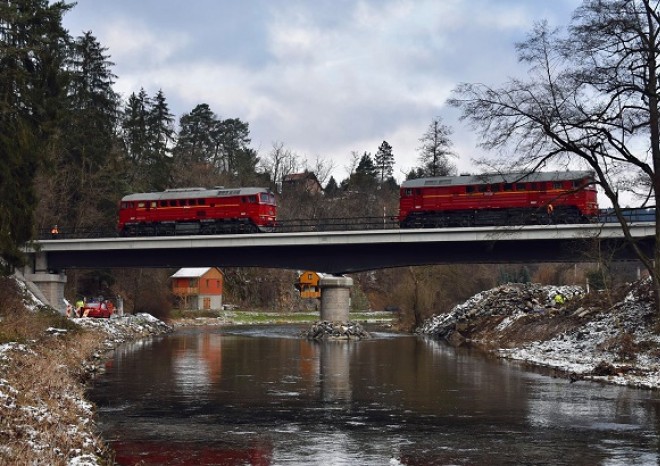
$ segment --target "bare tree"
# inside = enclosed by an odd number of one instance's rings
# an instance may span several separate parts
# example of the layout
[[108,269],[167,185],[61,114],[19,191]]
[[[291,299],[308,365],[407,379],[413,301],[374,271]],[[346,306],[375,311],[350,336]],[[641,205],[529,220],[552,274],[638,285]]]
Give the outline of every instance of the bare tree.
[[261,165],[265,172],[269,174],[271,179],[276,187],[281,187],[282,181],[286,175],[298,172],[301,168],[301,164],[300,157],[289,149],[285,148],[284,143],[280,142],[274,142],[272,150],[261,161]]
[[317,179],[322,186],[326,184],[331,174],[336,167],[332,160],[328,160],[318,155],[317,154],[311,162],[306,160],[304,164],[308,172],[314,173]]
[[656,220],[655,248],[652,254],[647,254],[634,241],[621,212],[623,192],[631,180],[645,180],[648,188],[642,203],[650,202],[656,205],[660,186],[660,117],[658,76],[660,63],[660,20],[657,1],[648,0],[586,0],[575,12],[564,36],[560,30],[550,30],[545,23],[537,24],[525,42],[517,44],[519,59],[530,66],[529,79],[513,79],[499,88],[478,84],[460,84],[448,103],[462,109],[464,118],[478,130],[485,148],[509,153],[510,166],[519,169],[536,170],[546,167],[589,168],[595,172],[595,180],[612,204],[627,239],[652,278],[656,300],[656,310],[660,314],[660,224]]

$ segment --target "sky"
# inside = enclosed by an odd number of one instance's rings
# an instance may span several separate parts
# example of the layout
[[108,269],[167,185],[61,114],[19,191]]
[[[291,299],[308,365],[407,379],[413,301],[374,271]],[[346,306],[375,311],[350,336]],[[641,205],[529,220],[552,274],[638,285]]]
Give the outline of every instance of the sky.
[[419,165],[419,140],[436,116],[453,129],[454,162],[460,172],[475,172],[474,159],[483,156],[476,133],[459,120],[460,113],[445,102],[459,82],[501,84],[511,77],[523,77],[527,70],[516,62],[515,43],[523,40],[536,21],[545,20],[552,26],[565,26],[581,0],[191,0],[187,2],[168,0],[80,0],[64,17],[64,25],[74,37],[90,30],[110,56],[116,76],[115,89],[124,99],[143,88],[152,97],[161,89],[176,120],[200,103],[206,103],[219,118],[239,118],[250,125],[251,145],[263,158],[279,143],[313,165],[317,158],[334,167],[332,174],[339,181],[349,176],[353,153],[375,152],[384,139],[392,146],[395,160],[394,175],[401,182],[410,169]]

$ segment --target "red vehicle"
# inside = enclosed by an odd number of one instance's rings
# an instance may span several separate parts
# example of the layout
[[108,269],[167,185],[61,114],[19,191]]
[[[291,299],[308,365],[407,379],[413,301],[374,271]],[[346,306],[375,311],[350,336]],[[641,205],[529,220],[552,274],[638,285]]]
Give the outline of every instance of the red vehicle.
[[81,317],[110,318],[115,311],[114,305],[111,301],[107,300],[100,300],[96,301],[85,302],[82,311]]
[[129,194],[120,200],[118,227],[119,233],[124,236],[238,233],[272,232],[276,224],[276,202],[273,193],[265,188],[248,187],[246,188],[195,188],[169,189],[163,192]]
[[405,181],[401,186],[399,220],[401,228],[455,227],[462,226],[514,225],[560,223],[585,223],[598,214],[597,193],[593,180],[593,173],[586,171],[522,173],[424,178]]

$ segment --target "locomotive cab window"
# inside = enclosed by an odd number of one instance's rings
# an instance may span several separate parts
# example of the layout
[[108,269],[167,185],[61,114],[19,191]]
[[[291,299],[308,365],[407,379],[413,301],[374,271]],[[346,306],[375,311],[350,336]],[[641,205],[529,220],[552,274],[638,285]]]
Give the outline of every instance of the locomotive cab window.
[[150,207],[155,209],[157,207],[157,203],[156,201],[152,201],[150,204]]
[[504,191],[512,191],[513,189],[513,185],[511,183],[507,183],[505,184],[504,185]]
[[560,182],[554,182],[553,185],[553,189],[561,189],[562,187],[562,183]]
[[474,186],[466,186],[466,192],[469,193],[473,193],[475,190]]
[[145,203],[143,202],[138,202],[138,203],[137,207],[140,208],[145,208]]
[[406,188],[404,194],[406,196],[412,196],[413,192],[414,191],[410,188]]
[[252,195],[248,197],[248,202],[251,203],[256,203],[257,201],[257,197],[256,195]]
[[516,191],[525,191],[525,184],[523,183],[517,183],[516,186]]
[[175,207],[177,204],[176,200],[171,200],[170,199],[169,204],[171,207]]
[[161,207],[165,207],[167,206],[167,202],[162,200],[159,202],[160,206]]

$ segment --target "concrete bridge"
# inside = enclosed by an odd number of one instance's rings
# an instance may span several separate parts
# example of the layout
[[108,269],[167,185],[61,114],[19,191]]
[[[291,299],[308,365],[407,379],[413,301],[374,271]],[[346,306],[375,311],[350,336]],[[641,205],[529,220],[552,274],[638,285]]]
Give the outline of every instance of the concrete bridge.
[[[589,262],[604,253],[618,260],[635,260],[630,247],[624,243],[622,230],[618,224],[608,223],[595,225],[544,225],[540,226],[381,230],[234,235],[40,240],[26,250],[31,258],[25,272],[26,278],[39,286],[51,302],[62,302],[66,268],[161,267],[183,267],[206,266],[229,267],[262,267],[313,270],[338,275],[354,272],[399,266],[465,263]],[[631,225],[632,234],[640,247],[650,253],[655,241],[655,223],[639,223]]]

